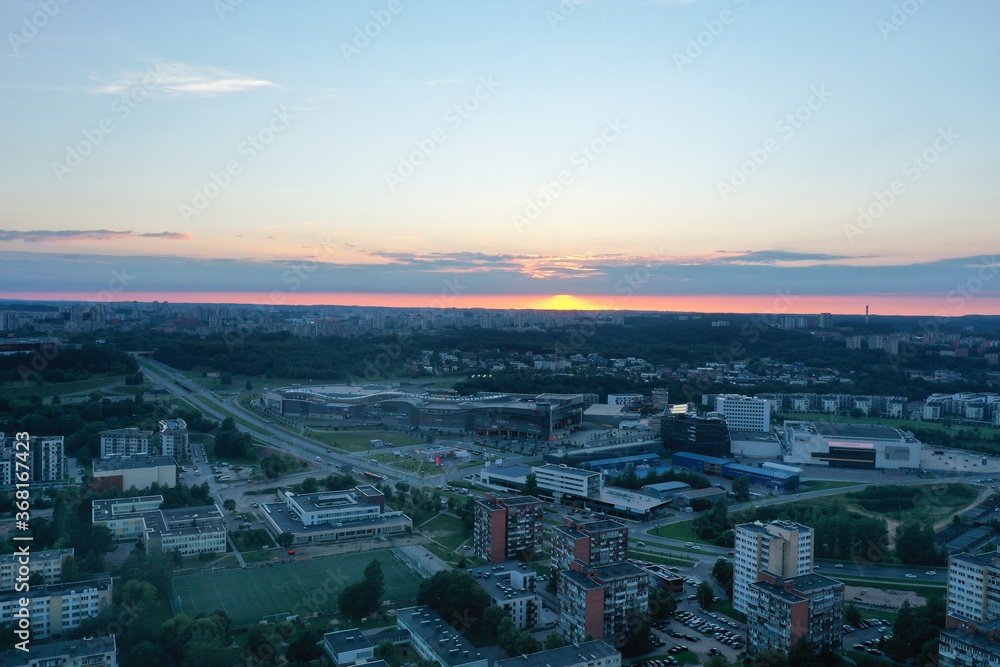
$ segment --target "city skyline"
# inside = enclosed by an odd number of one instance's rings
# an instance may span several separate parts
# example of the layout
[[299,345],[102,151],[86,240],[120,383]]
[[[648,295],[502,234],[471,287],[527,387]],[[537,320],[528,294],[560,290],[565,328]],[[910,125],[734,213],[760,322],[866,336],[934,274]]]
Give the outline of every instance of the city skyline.
[[0,297],[35,300],[225,302],[265,305],[330,304],[387,306],[861,313],[932,315],[1000,314],[997,260],[989,242],[1000,136],[994,122],[997,45],[990,32],[1000,12],[996,5],[852,1],[817,7],[743,0],[583,0],[413,4],[405,0],[278,7],[220,0],[125,9],[17,1],[0,10],[7,36],[0,82],[6,160],[0,168]]

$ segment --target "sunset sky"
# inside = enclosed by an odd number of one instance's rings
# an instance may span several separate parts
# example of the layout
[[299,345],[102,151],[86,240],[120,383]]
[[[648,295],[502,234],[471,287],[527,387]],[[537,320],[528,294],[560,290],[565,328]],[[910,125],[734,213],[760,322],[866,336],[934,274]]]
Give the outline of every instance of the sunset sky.
[[398,0],[282,3],[241,0],[110,3],[11,1],[1,5],[0,298],[93,299],[112,291],[116,300],[260,301],[278,294],[285,303],[742,310],[766,310],[778,295],[794,295],[792,311],[908,313],[1000,313],[997,213],[1000,196],[1000,40],[1000,4],[983,0],[842,0],[827,3],[748,0]]

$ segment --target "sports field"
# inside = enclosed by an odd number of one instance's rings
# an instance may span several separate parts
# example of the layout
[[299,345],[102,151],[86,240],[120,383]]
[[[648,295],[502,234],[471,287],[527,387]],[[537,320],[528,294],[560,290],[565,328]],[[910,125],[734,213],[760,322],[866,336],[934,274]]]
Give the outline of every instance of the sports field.
[[175,614],[183,612],[192,617],[200,613],[223,609],[237,626],[248,625],[276,615],[296,614],[303,615],[318,611],[337,610],[337,595],[344,587],[362,579],[365,568],[374,557],[381,562],[385,578],[385,600],[407,600],[415,598],[421,578],[392,555],[389,549],[286,563],[276,563],[270,566],[205,573],[175,577],[173,581],[172,607]]

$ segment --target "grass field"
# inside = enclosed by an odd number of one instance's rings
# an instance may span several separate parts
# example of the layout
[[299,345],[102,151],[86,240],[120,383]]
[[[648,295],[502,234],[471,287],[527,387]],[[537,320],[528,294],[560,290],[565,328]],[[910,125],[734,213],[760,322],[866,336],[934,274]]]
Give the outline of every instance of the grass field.
[[45,397],[75,393],[93,390],[109,385],[118,385],[124,383],[124,375],[108,375],[81,381],[58,383],[45,383],[41,385],[36,385],[32,383],[14,382],[0,387],[0,395],[10,398],[24,398],[34,395]]
[[372,430],[340,431],[320,430],[310,427],[306,435],[320,442],[348,452],[359,452],[376,451],[369,446],[369,441],[373,439],[380,439],[398,446],[406,446],[420,444],[424,442],[423,438],[396,431]]
[[458,518],[441,513],[419,527],[420,531],[443,546],[454,551],[469,539],[464,534],[462,521]]
[[175,614],[183,612],[192,617],[199,613],[221,609],[228,613],[237,627],[255,623],[266,617],[293,612],[303,614],[319,611],[336,610],[337,596],[344,587],[362,579],[364,569],[373,558],[381,561],[385,577],[386,599],[407,601],[415,597],[422,578],[400,562],[387,549],[290,563],[277,563],[270,567],[221,571],[174,577],[172,601]]

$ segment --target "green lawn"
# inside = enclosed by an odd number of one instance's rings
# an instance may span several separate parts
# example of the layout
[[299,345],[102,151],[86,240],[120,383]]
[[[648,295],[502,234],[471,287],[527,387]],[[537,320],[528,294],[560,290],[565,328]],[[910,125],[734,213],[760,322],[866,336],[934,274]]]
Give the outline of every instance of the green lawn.
[[844,488],[852,486],[857,486],[859,482],[851,482],[828,480],[809,480],[801,483],[797,489],[786,493],[788,495],[819,491],[833,489]]
[[690,528],[692,520],[677,523],[658,526],[651,532],[657,536],[672,539],[695,543],[704,545],[717,546],[713,543],[705,540],[696,535]]
[[837,575],[836,579],[846,584],[862,587],[883,590],[893,590],[914,592],[925,597],[942,596],[946,589],[946,585],[935,585],[913,584],[882,580],[847,577]]
[[83,392],[94,390],[107,385],[117,385],[124,382],[124,375],[106,375],[95,378],[73,382],[57,383],[48,383],[37,385],[31,383],[15,382],[0,387],[0,395],[10,398],[24,398],[34,395],[45,397]]
[[337,596],[344,587],[362,579],[364,569],[374,557],[381,562],[385,576],[386,598],[407,605],[416,595],[421,578],[398,560],[387,550],[382,550],[243,569],[238,569],[174,577],[172,603],[175,613],[183,612],[192,617],[199,613],[222,609],[228,613],[236,626],[251,625],[266,617],[290,613],[310,614],[314,611],[331,611],[337,609]]
[[446,548],[454,551],[468,540],[464,533],[462,521],[456,517],[441,513],[420,527],[420,531]]
[[630,547],[629,552],[632,557],[643,559],[647,561],[666,565],[685,566],[683,567],[691,566],[697,561],[693,559],[689,559],[682,557],[668,556],[658,553],[653,553]]
[[371,448],[368,442],[373,439],[380,439],[397,446],[407,446],[425,443],[421,437],[396,431],[372,430],[332,431],[334,430],[308,428],[307,433],[308,437],[335,448],[350,452],[370,452],[378,451]]

